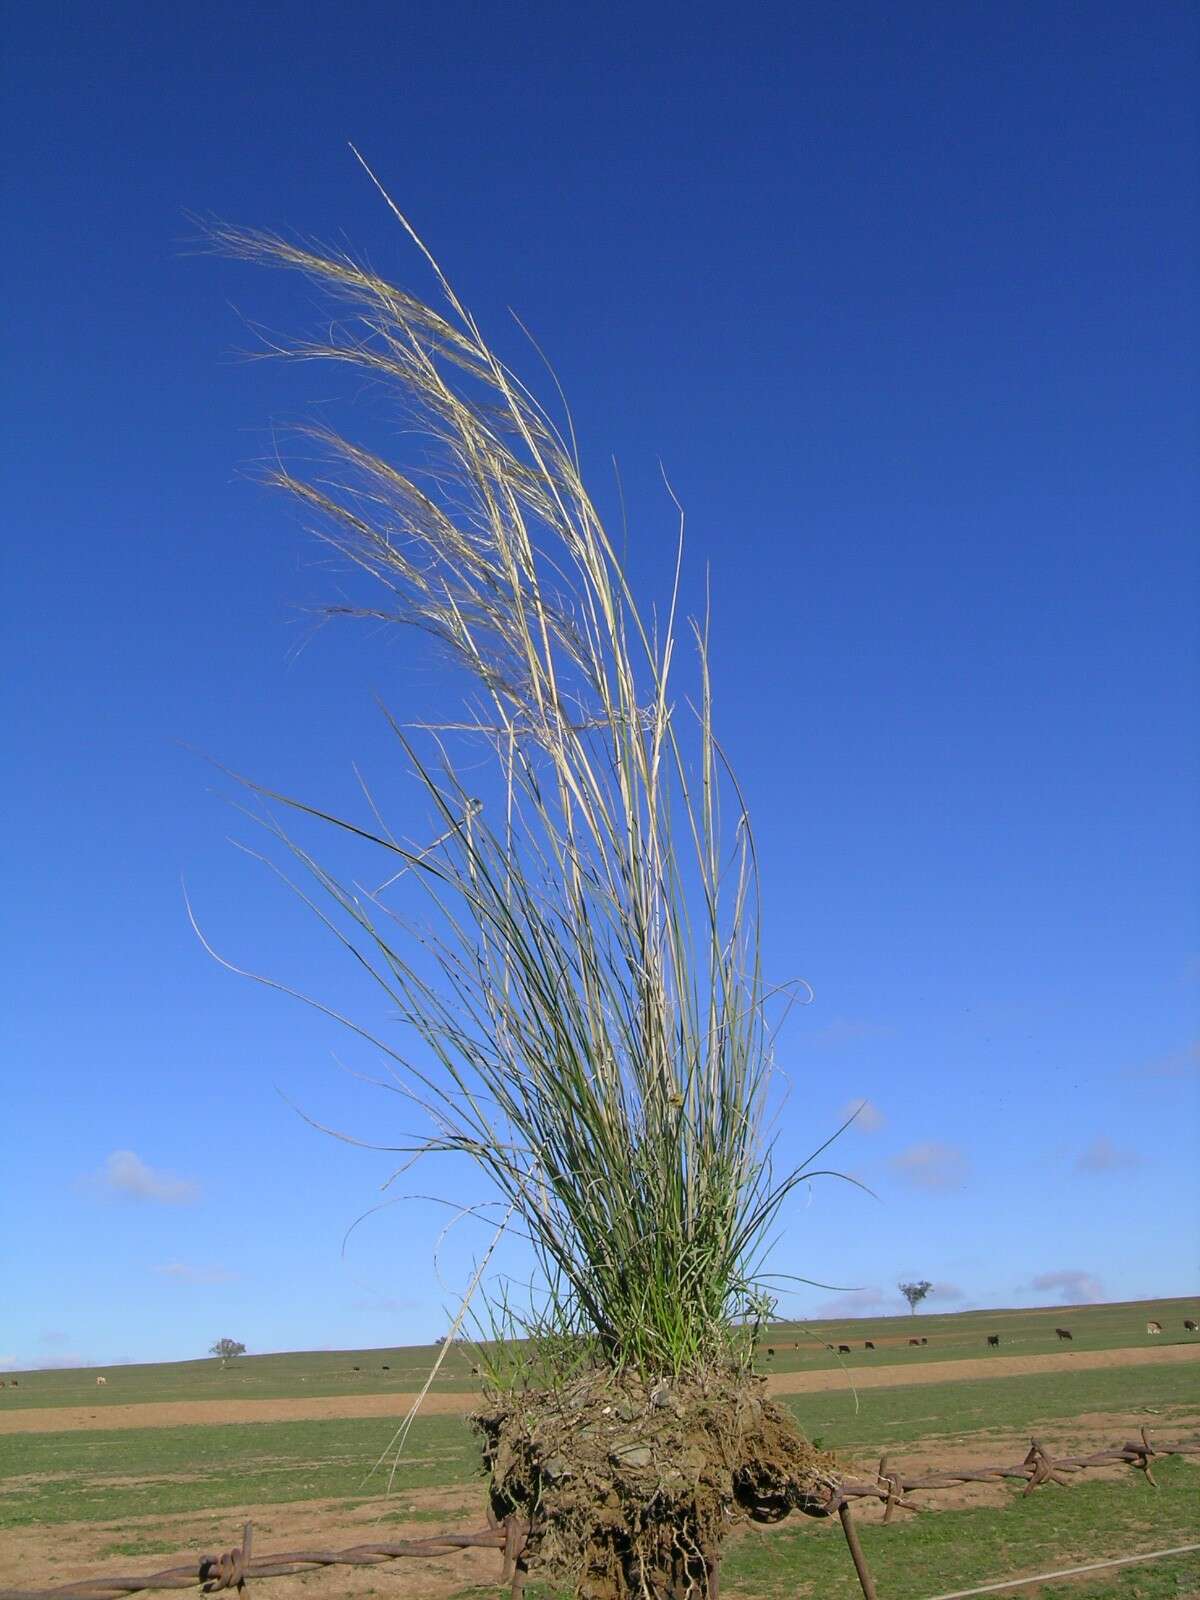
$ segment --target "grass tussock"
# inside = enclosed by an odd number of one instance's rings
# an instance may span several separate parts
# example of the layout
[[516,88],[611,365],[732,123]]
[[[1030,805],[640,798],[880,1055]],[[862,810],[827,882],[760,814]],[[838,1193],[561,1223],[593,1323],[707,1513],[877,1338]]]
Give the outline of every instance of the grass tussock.
[[[399,401],[405,420],[403,462],[323,426],[304,431],[321,462],[309,471],[275,462],[267,477],[302,507],[318,535],[378,584],[369,598],[330,609],[428,635],[469,682],[464,720],[419,731],[389,722],[434,815],[433,846],[401,843],[377,815],[353,821],[276,794],[270,797],[379,851],[381,892],[341,881],[290,836],[286,841],[310,880],[299,890],[373,980],[420,1048],[365,1030],[390,1060],[393,1086],[422,1109],[432,1130],[403,1149],[464,1154],[479,1168],[537,1254],[544,1290],[534,1321],[555,1370],[594,1358],[653,1380],[746,1361],[742,1327],[765,1309],[758,1278],[772,1222],[803,1172],[776,1173],[765,1126],[772,1067],[759,936],[759,883],[749,814],[714,731],[707,622],[681,624],[678,579],[660,614],[640,607],[582,476],[575,443],[492,350],[436,265],[444,306],[436,310],[351,259],[255,232],[224,229],[218,243],[240,258],[299,271],[334,303],[325,334],[278,353],[359,370]],[[428,897],[421,920],[400,918],[385,886],[402,875]],[[490,759],[490,779],[477,776],[481,746]],[[418,435],[429,453],[409,467]]]

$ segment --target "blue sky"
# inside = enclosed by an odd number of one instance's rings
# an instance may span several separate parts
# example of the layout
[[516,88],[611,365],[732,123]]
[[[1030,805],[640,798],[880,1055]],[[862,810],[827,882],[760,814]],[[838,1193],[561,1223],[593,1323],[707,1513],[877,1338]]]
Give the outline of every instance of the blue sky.
[[[226,837],[240,828],[201,752],[316,800],[350,803],[356,761],[401,809],[405,791],[372,696],[415,714],[446,686],[418,651],[358,631],[312,631],[306,614],[337,582],[284,508],[245,477],[277,423],[319,405],[351,424],[353,394],[308,369],[240,362],[247,321],[306,331],[320,311],[307,289],[194,248],[197,213],[349,244],[421,294],[429,279],[346,149],[354,140],[416,223],[503,354],[527,362],[512,306],[554,360],[605,506],[617,456],[631,517],[630,568],[645,597],[663,596],[674,528],[658,461],[688,510],[690,597],[711,571],[720,727],[751,799],[766,883],[767,964],[815,991],[783,1036],[782,1150],[802,1156],[860,1096],[873,1106],[836,1153],[879,1197],[826,1183],[787,1214],[775,1267],[863,1292],[800,1291],[787,1311],[898,1306],[896,1280],[919,1274],[942,1286],[937,1307],[1197,1291],[1196,637],[1194,11],[1184,4],[645,6],[167,8],[29,6],[11,18],[6,74],[9,345],[6,608],[8,1068],[0,1126],[0,1366],[191,1357],[225,1334],[259,1350],[431,1339],[487,1233],[464,1223],[434,1252],[446,1209],[416,1198],[343,1231],[379,1199],[389,1159],[318,1135],[280,1097],[369,1140],[393,1135],[394,1106],[340,1070],[369,1062],[313,1016],[215,967],[188,928],[180,883],[226,955],[339,999],[354,995],[335,953]],[[447,1171],[415,1186],[457,1202],[481,1198],[469,1176]]]

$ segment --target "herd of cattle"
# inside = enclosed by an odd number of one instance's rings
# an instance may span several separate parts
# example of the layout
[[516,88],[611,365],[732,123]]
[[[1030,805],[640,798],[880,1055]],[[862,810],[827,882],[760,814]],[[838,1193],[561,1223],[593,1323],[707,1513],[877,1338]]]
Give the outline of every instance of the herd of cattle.
[[[839,1354],[853,1354],[853,1347],[849,1344],[825,1344],[826,1350]],[[1056,1327],[1054,1331],[1058,1341],[1073,1341],[1072,1331],[1065,1327]],[[1164,1333],[1163,1326],[1160,1322],[1151,1320],[1146,1323],[1146,1334],[1155,1335]],[[998,1348],[1002,1342],[999,1334],[988,1334],[986,1338],[986,1348]],[[1183,1330],[1194,1333],[1198,1331],[1198,1325],[1195,1319],[1188,1318],[1183,1321]],[[928,1337],[910,1337],[907,1341],[908,1346],[928,1346]],[[876,1345],[872,1340],[865,1340],[862,1347],[867,1351],[875,1351]],[[774,1347],[767,1347],[767,1357],[773,1357],[776,1353]]]

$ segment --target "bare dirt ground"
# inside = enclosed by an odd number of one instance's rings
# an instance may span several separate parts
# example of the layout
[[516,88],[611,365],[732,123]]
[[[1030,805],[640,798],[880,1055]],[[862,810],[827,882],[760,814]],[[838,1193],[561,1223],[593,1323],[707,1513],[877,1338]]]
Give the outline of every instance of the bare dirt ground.
[[825,1370],[809,1373],[778,1373],[767,1378],[768,1393],[775,1394],[828,1391],[851,1386],[861,1389],[902,1385],[908,1387],[949,1381],[1036,1375],[1043,1373],[1200,1361],[1200,1345],[1175,1345],[1158,1349],[1146,1347],[985,1358],[837,1370]]
[[[445,1531],[475,1531],[485,1525],[480,1488],[473,1487],[412,1491],[391,1500],[349,1507],[341,1500],[320,1500],[247,1507],[239,1512],[203,1510],[166,1516],[124,1517],[118,1522],[81,1522],[8,1530],[0,1563],[0,1580],[32,1588],[61,1584],[86,1573],[89,1578],[128,1573],[145,1574],[174,1565],[190,1564],[240,1543],[242,1520],[252,1520],[255,1555],[318,1549],[337,1550],[364,1543],[394,1543]],[[406,1557],[378,1568],[337,1567],[270,1581],[270,1600],[298,1600],[307,1593],[322,1600],[358,1600],[373,1593],[394,1595],[400,1581],[404,1600],[441,1600],[471,1586],[497,1583],[500,1557],[487,1550],[468,1550],[438,1557]],[[154,1545],[151,1553],[121,1554],[114,1546]]]
[[[29,1433],[361,1418],[404,1415],[414,1396],[402,1393],[259,1400],[212,1400],[28,1409],[0,1413],[0,1433]],[[800,1373],[777,1373],[767,1378],[768,1392],[775,1395],[935,1383],[1152,1364],[1200,1361],[1200,1345],[1175,1345],[1159,1349],[1146,1347],[985,1358]],[[467,1413],[475,1403],[471,1394],[430,1392],[421,1406],[422,1415]]]

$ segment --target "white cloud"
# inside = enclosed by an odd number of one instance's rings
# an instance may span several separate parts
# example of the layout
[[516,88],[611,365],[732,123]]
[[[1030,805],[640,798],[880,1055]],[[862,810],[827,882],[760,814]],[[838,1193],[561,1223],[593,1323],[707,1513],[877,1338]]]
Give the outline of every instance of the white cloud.
[[954,1190],[963,1187],[967,1174],[967,1162],[961,1148],[933,1141],[928,1141],[910,1146],[892,1159],[890,1164],[894,1174],[899,1181],[911,1187],[932,1191]]
[[847,1317],[865,1316],[885,1303],[888,1297],[882,1289],[876,1285],[859,1290],[849,1291],[819,1305],[816,1309],[815,1316],[825,1319],[837,1319]]
[[1132,1151],[1118,1149],[1106,1135],[1098,1135],[1080,1154],[1075,1163],[1076,1172],[1091,1175],[1098,1175],[1131,1169],[1141,1165],[1141,1157]]
[[14,1359],[10,1365],[17,1370],[24,1371],[71,1369],[96,1365],[86,1354],[78,1352],[66,1352],[55,1356],[43,1356]]
[[90,1185],[105,1195],[168,1205],[194,1204],[199,1197],[199,1187],[194,1181],[182,1178],[168,1171],[151,1167],[132,1151],[119,1149],[108,1156],[100,1172],[90,1180]]
[[965,1298],[963,1290],[957,1285],[947,1282],[934,1282],[930,1292],[930,1298],[935,1298],[952,1301],[961,1301]]
[[852,1115],[854,1119],[850,1126],[852,1130],[864,1133],[875,1132],[883,1126],[886,1120],[876,1105],[870,1099],[860,1098],[849,1101],[841,1110],[838,1115],[840,1123],[845,1123]]
[[155,1265],[151,1270],[159,1275],[180,1283],[199,1285],[214,1285],[233,1281],[238,1275],[219,1265],[194,1265],[177,1261],[173,1261],[162,1265]]
[[1101,1280],[1089,1273],[1074,1269],[1065,1269],[1035,1275],[1032,1280],[1032,1288],[1037,1292],[1062,1294],[1071,1303],[1095,1303],[1104,1299],[1104,1289]]

